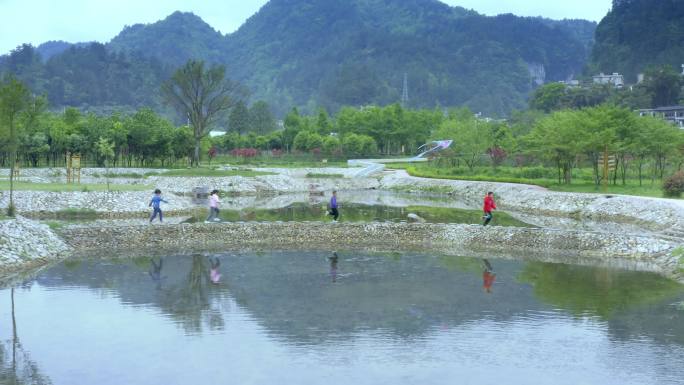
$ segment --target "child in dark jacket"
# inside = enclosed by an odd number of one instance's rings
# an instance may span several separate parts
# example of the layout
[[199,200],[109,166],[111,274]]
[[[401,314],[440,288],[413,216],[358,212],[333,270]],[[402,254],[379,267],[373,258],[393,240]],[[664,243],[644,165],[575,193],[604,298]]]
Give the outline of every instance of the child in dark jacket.
[[154,194],[148,206],[153,208],[153,213],[150,218],[149,222],[151,223],[156,217],[158,213],[159,217],[159,221],[162,222],[163,218],[162,212],[160,208],[160,202],[169,203],[161,197],[161,189],[155,189]]

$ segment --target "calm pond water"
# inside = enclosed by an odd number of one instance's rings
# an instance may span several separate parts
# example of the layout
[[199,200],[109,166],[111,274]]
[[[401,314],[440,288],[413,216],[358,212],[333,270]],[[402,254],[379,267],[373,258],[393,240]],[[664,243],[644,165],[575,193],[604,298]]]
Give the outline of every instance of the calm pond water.
[[339,253],[337,261],[328,259],[329,253],[309,251],[203,255],[129,259],[68,261],[45,270],[17,287],[0,289],[0,384],[242,384],[634,384],[675,384],[684,381],[684,288],[652,274],[554,264],[489,259],[490,271],[482,259],[420,255]]

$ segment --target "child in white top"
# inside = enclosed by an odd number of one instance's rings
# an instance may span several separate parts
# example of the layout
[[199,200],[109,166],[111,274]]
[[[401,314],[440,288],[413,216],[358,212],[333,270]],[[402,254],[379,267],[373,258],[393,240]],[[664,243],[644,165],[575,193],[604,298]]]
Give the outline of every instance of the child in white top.
[[210,211],[209,215],[206,220],[206,222],[216,221],[220,221],[219,214],[219,205],[220,201],[219,196],[219,191],[215,189],[211,193],[209,197],[209,205]]

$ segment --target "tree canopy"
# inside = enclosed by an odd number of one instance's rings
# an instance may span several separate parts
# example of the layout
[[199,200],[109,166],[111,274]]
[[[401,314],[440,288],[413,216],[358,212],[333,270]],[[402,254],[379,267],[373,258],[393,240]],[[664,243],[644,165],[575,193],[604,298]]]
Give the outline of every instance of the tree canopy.
[[243,91],[238,84],[225,77],[225,68],[221,66],[213,66],[206,69],[203,62],[191,60],[175,72],[170,79],[163,83],[161,90],[164,100],[175,108],[181,116],[186,117],[192,127],[195,140],[195,149],[194,158],[195,164],[199,165],[201,139],[207,135],[212,126],[221,116],[229,111],[243,96]]

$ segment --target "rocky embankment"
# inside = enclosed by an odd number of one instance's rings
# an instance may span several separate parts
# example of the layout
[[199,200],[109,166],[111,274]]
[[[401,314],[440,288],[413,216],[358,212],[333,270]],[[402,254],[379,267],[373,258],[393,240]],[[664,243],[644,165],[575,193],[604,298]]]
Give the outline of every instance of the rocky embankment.
[[71,250],[69,246],[46,225],[21,217],[13,219],[6,219],[0,220],[0,272],[4,275],[16,271],[42,265],[67,256]]
[[567,217],[586,220],[633,224],[651,230],[663,231],[672,236],[684,239],[684,201],[678,200],[650,198],[631,196],[581,193],[554,192],[535,186],[504,183],[445,180],[411,177],[402,170],[383,176],[380,182],[380,189],[420,192],[420,191],[438,191],[473,204],[479,204],[487,191],[494,191],[499,210],[507,210],[524,213],[530,221],[536,216],[543,222],[545,217]]
[[[384,201],[391,198],[373,194],[402,191],[419,198],[427,193],[453,198],[455,207],[478,208],[486,191],[495,191],[499,209],[513,213],[526,222],[544,227],[535,229],[454,225],[380,223],[331,225],[320,223],[233,223],[216,225],[167,223],[163,226],[139,226],[130,221],[114,221],[81,226],[69,226],[59,231],[78,252],[109,253],[125,253],[154,250],[175,251],[214,247],[285,248],[355,248],[393,250],[432,250],[455,254],[491,253],[519,258],[545,258],[566,263],[624,263],[641,270],[653,270],[680,279],[681,249],[684,244],[684,201],[608,195],[553,192],[534,186],[512,184],[429,179],[412,177],[401,171],[389,171],[370,178],[354,178],[355,169],[320,169],[260,169],[275,174],[252,177],[170,177],[159,175],[160,170],[136,169],[111,169],[120,176],[109,180],[114,184],[142,184],[150,190],[129,192],[60,192],[20,191],[15,196],[16,207],[21,214],[45,218],[64,210],[81,210],[93,212],[99,217],[142,218],[149,214],[148,204],[153,188],[161,188],[169,202],[162,207],[167,215],[181,215],[203,209],[206,202],[193,201],[189,195],[195,187],[217,188],[228,193],[224,198],[224,207],[240,208],[250,204],[272,208],[277,208],[304,194],[308,202],[321,203],[328,197],[308,196],[310,188],[327,193],[333,189],[348,191],[350,200],[355,189],[360,201]],[[3,221],[2,237],[3,266],[15,266],[61,254],[63,244],[45,227],[21,218],[14,221]],[[22,179],[35,182],[63,182],[63,169],[22,169]],[[81,181],[89,183],[105,183],[102,169],[83,169]],[[271,194],[266,204],[255,198],[259,193]],[[0,192],[0,207],[6,206],[8,197],[6,192]]]
[[493,255],[504,257],[581,264],[603,265],[658,272],[676,279],[681,279],[676,243],[666,240],[630,235],[508,227],[485,227],[477,225],[442,224],[372,223],[350,223],[296,222],[280,223],[247,222],[211,224],[179,224],[163,226],[70,226],[59,230],[66,242],[81,254],[89,256],[136,255],[155,253],[175,253],[233,249],[314,249],[375,250],[405,252],[410,250],[435,252],[458,255]]
[[[154,191],[137,191],[115,192],[98,191],[84,192],[80,191],[68,192],[21,191],[16,193],[14,200],[17,211],[23,215],[34,218],[51,218],[62,215],[66,216],[84,214],[93,214],[98,217],[109,218],[127,218],[148,216],[151,210],[148,205]],[[185,213],[198,206],[191,201],[190,197],[168,193],[163,195],[168,203],[163,203],[163,208],[167,214],[174,213],[178,214]],[[8,203],[8,193],[0,191],[0,207],[6,207]]]
[[[110,178],[111,183],[146,185],[150,191],[124,192],[54,192],[22,191],[16,195],[16,204],[20,213],[33,216],[71,209],[95,210],[103,217],[138,217],[148,212],[147,204],[154,188],[161,188],[169,202],[164,208],[167,214],[184,214],[199,207],[190,197],[191,192],[198,187],[211,189],[216,188],[228,195],[254,196],[260,194],[274,195],[309,192],[312,187],[315,191],[328,193],[332,190],[349,191],[369,190],[402,191],[412,193],[436,193],[451,197],[462,206],[480,207],[483,195],[488,191],[494,191],[499,209],[517,213],[529,223],[545,227],[559,221],[548,218],[563,218],[592,223],[592,228],[610,231],[611,223],[660,232],[671,237],[684,239],[684,201],[614,195],[554,192],[536,186],[502,183],[431,179],[411,177],[404,170],[385,172],[374,177],[354,178],[356,168],[264,168],[256,170],[275,174],[252,177],[170,177],[159,175],[165,170],[145,169],[110,169],[110,173],[128,177]],[[63,169],[22,169],[22,179],[35,182],[63,181]],[[82,182],[105,183],[103,169],[82,169]],[[0,192],[0,206],[6,205],[7,193]],[[338,176],[311,178],[311,175]],[[596,226],[604,221],[608,226]]]

